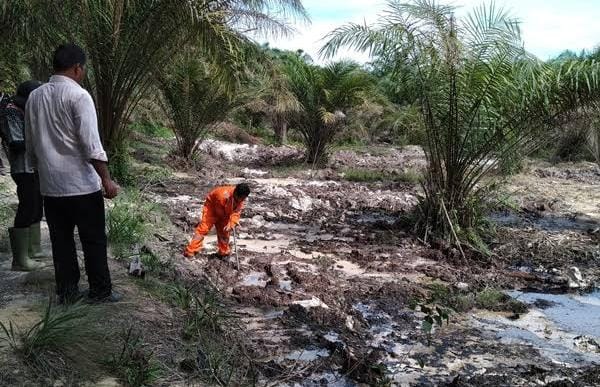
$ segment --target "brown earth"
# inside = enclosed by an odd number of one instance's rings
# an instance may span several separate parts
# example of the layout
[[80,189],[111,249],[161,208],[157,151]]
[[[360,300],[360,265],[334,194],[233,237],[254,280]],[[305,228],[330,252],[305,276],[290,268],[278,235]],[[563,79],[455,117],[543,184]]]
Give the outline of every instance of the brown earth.
[[[395,182],[354,183],[343,180],[342,172],[350,168],[392,171],[417,170],[424,166],[423,154],[417,148],[337,152],[327,169],[312,172],[293,164],[298,157],[296,152],[257,145],[248,157],[243,148],[227,149],[229,161],[222,160],[219,145],[213,143],[204,170],[193,167],[172,174],[144,192],[148,199],[161,204],[173,225],[157,231],[146,247],[173,267],[171,275],[154,275],[161,281],[180,281],[193,289],[217,288],[223,306],[235,320],[239,335],[257,362],[262,378],[278,385],[297,383],[304,385],[438,385],[461,386],[596,385],[600,374],[594,364],[557,364],[532,345],[499,342],[496,333],[474,323],[474,304],[458,304],[485,288],[567,291],[569,268],[577,266],[589,284],[595,284],[599,275],[597,187],[600,183],[600,171],[592,164],[550,165],[532,161],[524,172],[510,179],[506,189],[511,204],[492,216],[498,231],[487,241],[493,255],[469,253],[465,260],[457,250],[443,244],[424,245],[403,219],[418,201],[419,189],[415,184]],[[185,260],[180,253],[199,217],[204,196],[214,185],[234,183],[247,180],[253,189],[244,214],[237,241],[241,270],[237,271],[234,257],[224,261],[213,256],[216,237],[210,235],[205,251],[192,261]],[[150,295],[149,287],[123,275],[123,263],[112,263],[118,287],[126,291],[128,312],[135,316],[162,363],[170,369],[179,370],[186,345],[180,334],[183,311]],[[41,300],[41,295],[28,288],[21,279],[8,280],[0,304],[23,309]],[[435,304],[456,309],[443,327],[436,327],[431,336],[420,330],[424,314],[413,309],[419,304]],[[164,385],[193,380],[195,376],[176,371],[171,378],[157,382]],[[15,312],[0,314],[0,322],[9,319],[28,320]],[[23,294],[31,298],[21,307]],[[438,284],[445,290],[437,295]]]

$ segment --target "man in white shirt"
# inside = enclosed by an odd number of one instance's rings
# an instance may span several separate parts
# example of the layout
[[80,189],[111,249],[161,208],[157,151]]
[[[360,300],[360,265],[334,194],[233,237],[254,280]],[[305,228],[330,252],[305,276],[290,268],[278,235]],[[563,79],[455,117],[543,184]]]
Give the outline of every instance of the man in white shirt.
[[25,109],[26,147],[29,160],[38,169],[40,180],[40,190],[44,198],[44,208],[51,238],[57,290],[60,302],[69,302],[80,297],[79,286],[80,274],[74,237],[74,228],[77,227],[84,254],[86,272],[90,288],[88,297],[95,301],[117,301],[122,297],[113,291],[107,261],[107,240],[105,230],[105,217],[102,187],[106,198],[111,199],[117,195],[120,187],[111,179],[107,165],[107,157],[100,140],[97,116],[93,100],[89,93],[79,85],[85,77],[86,56],[81,48],[72,43],[56,48],[53,61],[54,74],[47,83],[31,93]]

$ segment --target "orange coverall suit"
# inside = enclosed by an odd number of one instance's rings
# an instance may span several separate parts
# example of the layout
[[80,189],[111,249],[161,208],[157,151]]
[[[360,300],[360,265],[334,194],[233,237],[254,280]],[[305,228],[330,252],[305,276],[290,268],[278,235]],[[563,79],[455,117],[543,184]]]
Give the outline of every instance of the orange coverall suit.
[[228,225],[231,230],[239,223],[241,212],[244,206],[244,201],[240,201],[234,209],[234,186],[222,186],[215,189],[208,194],[204,203],[201,221],[195,230],[195,234],[192,240],[188,245],[185,252],[186,256],[190,257],[196,254],[202,249],[204,237],[210,230],[214,226],[216,226],[218,241],[218,255],[225,256],[230,254],[229,240],[230,236],[230,231],[225,229]]

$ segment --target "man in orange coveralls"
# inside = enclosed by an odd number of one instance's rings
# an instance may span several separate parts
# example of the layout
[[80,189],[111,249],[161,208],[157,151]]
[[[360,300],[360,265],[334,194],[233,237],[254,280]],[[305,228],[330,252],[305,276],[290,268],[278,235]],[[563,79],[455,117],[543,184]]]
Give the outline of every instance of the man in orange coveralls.
[[250,195],[250,189],[247,184],[242,183],[235,186],[226,186],[218,187],[211,191],[207,196],[204,203],[201,222],[196,228],[193,238],[186,248],[184,254],[185,257],[193,257],[202,249],[204,237],[210,230],[214,226],[216,226],[218,241],[218,255],[222,257],[230,255],[230,251],[229,240],[231,231],[236,227],[239,222],[245,199]]

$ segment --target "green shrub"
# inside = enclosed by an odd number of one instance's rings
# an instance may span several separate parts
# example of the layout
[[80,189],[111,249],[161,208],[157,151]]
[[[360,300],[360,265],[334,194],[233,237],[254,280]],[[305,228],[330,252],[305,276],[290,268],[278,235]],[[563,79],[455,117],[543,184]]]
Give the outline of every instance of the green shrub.
[[170,129],[160,124],[146,121],[131,123],[131,130],[145,135],[151,137],[156,138],[169,139],[174,137],[173,131]]
[[526,304],[511,297],[499,290],[491,288],[487,288],[476,294],[476,303],[479,308],[495,311],[504,311],[516,313],[525,313],[528,309]]
[[135,181],[134,177],[131,172],[131,166],[132,162],[130,154],[128,141],[122,141],[117,149],[109,155],[109,170],[111,177],[121,185],[126,186],[131,186]]
[[483,309],[494,310],[498,308],[501,304],[507,301],[510,297],[501,291],[491,288],[487,288],[479,292],[476,296],[476,300],[477,306]]
[[146,235],[148,230],[148,214],[154,210],[154,205],[144,201],[141,194],[137,191],[133,190],[124,190],[113,202],[113,207],[108,210],[107,215],[107,235],[109,243],[112,245],[113,251],[117,257],[124,257],[127,251],[132,249],[134,245],[141,243]]
[[273,145],[277,144],[277,140],[274,133],[271,129],[261,125],[262,126],[254,126],[250,127],[246,130],[249,135],[260,138],[264,144]]

